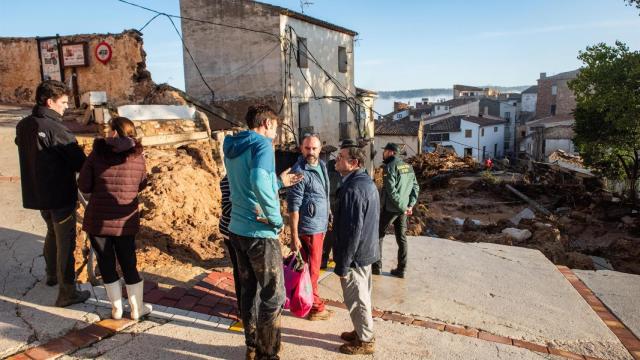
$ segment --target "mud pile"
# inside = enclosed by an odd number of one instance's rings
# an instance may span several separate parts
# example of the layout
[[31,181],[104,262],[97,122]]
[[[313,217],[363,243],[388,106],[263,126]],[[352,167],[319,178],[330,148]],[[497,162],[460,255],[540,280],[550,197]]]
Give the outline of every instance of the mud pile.
[[207,267],[213,266],[216,260],[224,256],[222,240],[217,228],[221,212],[221,196],[219,188],[220,177],[218,168],[211,155],[211,147],[207,142],[191,144],[177,149],[145,149],[148,174],[148,186],[140,193],[141,211],[141,230],[138,237],[141,251],[138,261],[142,266],[149,265],[156,266],[160,261],[164,262],[171,258],[177,261]]

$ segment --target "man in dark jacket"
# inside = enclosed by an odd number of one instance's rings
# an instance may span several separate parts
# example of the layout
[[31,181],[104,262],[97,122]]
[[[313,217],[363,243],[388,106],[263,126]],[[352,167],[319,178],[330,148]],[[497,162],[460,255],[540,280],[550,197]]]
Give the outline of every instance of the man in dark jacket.
[[292,168],[292,172],[305,175],[303,181],[287,189],[287,203],[290,216],[291,240],[290,249],[295,252],[302,248],[308,262],[313,294],[313,306],[307,318],[311,320],[328,320],[333,313],[325,308],[325,304],[319,294],[318,283],[322,258],[324,237],[327,230],[330,212],[329,201],[329,178],[326,165],[319,157],[322,145],[320,139],[315,135],[308,135],[303,138],[301,146],[302,155]]
[[[382,205],[379,228],[379,241],[381,254],[386,229],[390,224],[394,224],[395,235],[398,246],[398,253],[397,268],[390,270],[391,275],[404,279],[407,260],[408,247],[406,238],[407,216],[411,216],[413,207],[418,200],[419,188],[414,171],[411,165],[405,163],[399,156],[399,144],[389,143],[384,147],[383,158],[384,164],[383,186],[381,198]],[[382,255],[380,259],[373,267],[373,274],[380,275],[382,266]]]
[[354,326],[354,331],[342,333],[341,338],[348,342],[340,347],[340,352],[348,354],[372,354],[374,350],[374,341],[371,299],[372,283],[371,265],[379,259],[378,233],[379,211],[379,196],[375,185],[364,169],[365,153],[352,141],[345,140],[336,159],[336,170],[342,175],[342,183],[338,192],[335,219],[336,240],[333,247],[335,264],[335,272],[340,278],[345,302]]
[[75,211],[77,199],[77,188],[75,175],[81,168],[85,159],[85,155],[79,146],[74,135],[62,125],[62,115],[68,107],[68,88],[60,81],[48,80],[40,84],[36,91],[36,104],[31,115],[21,120],[17,125],[15,142],[18,147],[21,175],[23,204],[24,208],[40,210],[48,228],[44,244],[44,254],[47,276],[46,285],[53,286],[60,282],[58,295],[55,305],[61,307],[85,301],[90,295],[90,291],[77,291],[75,284],[74,255],[76,235],[76,218]]

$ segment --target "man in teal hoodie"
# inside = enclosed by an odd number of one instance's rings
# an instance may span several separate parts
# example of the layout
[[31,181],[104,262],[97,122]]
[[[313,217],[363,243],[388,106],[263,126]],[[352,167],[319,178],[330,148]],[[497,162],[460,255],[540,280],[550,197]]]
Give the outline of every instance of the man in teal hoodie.
[[[278,354],[281,342],[280,329],[280,318],[285,300],[282,256],[278,236],[283,226],[278,191],[281,186],[289,186],[301,180],[301,175],[291,174],[286,170],[281,176],[282,181],[279,182],[275,172],[275,160],[272,141],[276,136],[278,125],[278,117],[274,110],[265,105],[250,106],[245,119],[250,129],[225,138],[223,148],[230,187],[232,204],[231,219],[229,226],[229,237],[237,256],[239,276],[241,284],[240,311],[244,327],[247,359],[279,359]],[[258,284],[260,288],[258,306],[254,307]]]

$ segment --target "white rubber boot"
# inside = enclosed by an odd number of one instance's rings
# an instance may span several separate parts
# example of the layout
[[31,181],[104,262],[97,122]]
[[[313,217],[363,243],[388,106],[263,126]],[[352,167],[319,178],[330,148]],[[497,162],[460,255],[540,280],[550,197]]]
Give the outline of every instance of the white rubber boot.
[[119,280],[112,283],[104,284],[105,290],[106,288],[107,296],[112,306],[112,319],[121,319],[123,312],[123,304],[121,284]]
[[152,311],[152,305],[143,303],[143,296],[144,282],[143,280],[138,283],[130,285],[126,285],[127,294],[131,310],[131,320],[137,320],[141,317],[148,314]]

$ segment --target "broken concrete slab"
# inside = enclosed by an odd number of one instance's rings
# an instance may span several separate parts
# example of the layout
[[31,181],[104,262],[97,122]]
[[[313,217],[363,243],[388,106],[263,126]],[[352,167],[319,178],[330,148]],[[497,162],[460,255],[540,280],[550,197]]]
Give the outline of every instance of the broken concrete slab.
[[572,270],[595,294],[637,337],[640,337],[640,296],[640,275],[629,274],[615,271],[604,270],[598,271]]
[[513,238],[518,242],[522,242],[528,239],[532,236],[532,233],[528,230],[524,229],[510,228],[506,228],[502,230],[502,234],[507,234]]
[[178,105],[124,105],[118,107],[118,115],[124,117],[128,118],[133,121],[158,120],[189,119],[193,119],[195,115],[196,109],[193,107]]
[[527,208],[526,208],[520,212],[510,219],[510,222],[514,224],[514,225],[518,225],[522,219],[535,219],[535,214],[531,209]]
[[[495,334],[542,344],[549,344],[573,352],[609,359],[629,359],[629,354],[618,340],[548,259],[537,250],[483,243],[468,244],[428,237],[409,237],[409,261],[405,279],[399,279],[389,276],[385,270],[395,267],[397,246],[392,236],[387,236],[384,242],[383,276],[374,276],[373,305],[380,309],[415,315],[452,324],[471,326]],[[320,284],[321,296],[342,301],[342,291],[337,277],[333,275],[324,279]]]

